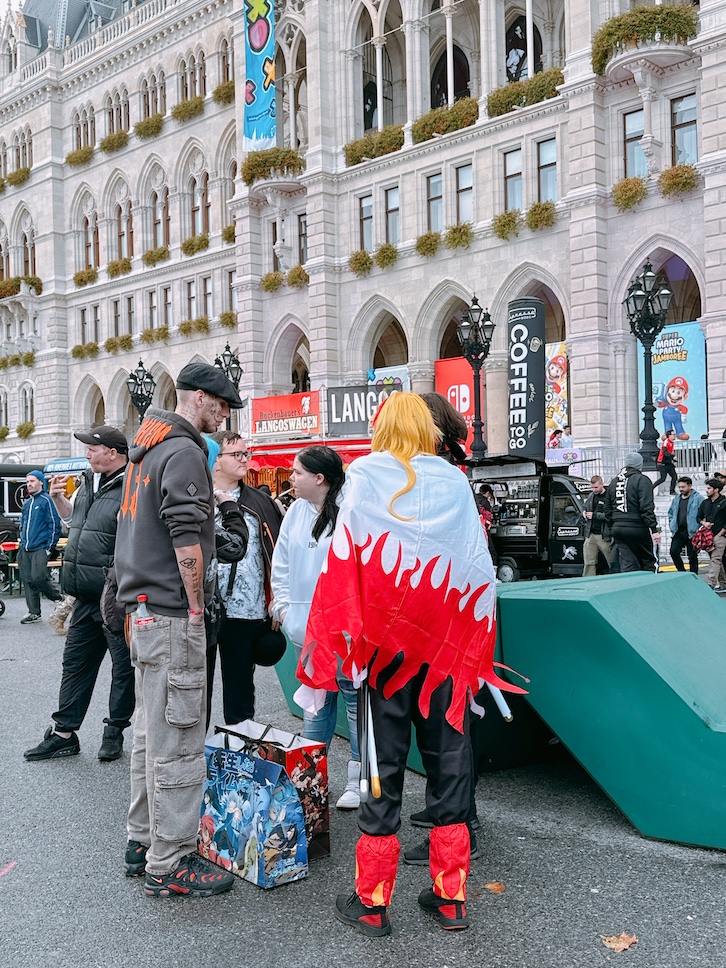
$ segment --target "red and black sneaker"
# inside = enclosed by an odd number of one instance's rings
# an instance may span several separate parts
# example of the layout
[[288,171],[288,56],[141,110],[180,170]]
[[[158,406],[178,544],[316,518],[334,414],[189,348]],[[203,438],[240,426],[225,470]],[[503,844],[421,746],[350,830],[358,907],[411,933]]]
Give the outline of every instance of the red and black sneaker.
[[336,917],[341,921],[357,929],[367,936],[378,937],[389,935],[391,930],[387,907],[383,906],[366,907],[354,891],[351,895],[339,895],[336,900],[335,911]]
[[453,901],[439,897],[431,888],[421,892],[418,898],[419,905],[425,910],[434,915],[445,930],[456,930],[468,928],[470,923],[466,913],[465,903],[460,901]]
[[130,840],[127,844],[124,861],[124,866],[126,877],[133,877],[142,875],[145,871],[146,861],[146,857],[149,847],[137,841]]
[[191,853],[183,857],[177,869],[170,873],[159,875],[146,872],[145,892],[148,897],[168,897],[172,896],[207,897],[230,890],[234,883],[234,875],[206,862],[196,853]]

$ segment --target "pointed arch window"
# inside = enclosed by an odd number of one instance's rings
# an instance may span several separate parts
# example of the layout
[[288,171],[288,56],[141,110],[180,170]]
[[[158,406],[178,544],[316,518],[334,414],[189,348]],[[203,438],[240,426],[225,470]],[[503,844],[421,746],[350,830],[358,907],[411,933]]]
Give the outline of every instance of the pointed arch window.
[[200,175],[190,177],[189,184],[190,212],[192,236],[209,233],[209,210],[208,175],[203,171]]
[[0,140],[0,176],[6,179],[8,172],[8,152],[6,144],[4,140]]
[[[431,86],[431,104],[432,108],[447,106],[448,100],[447,56],[445,51],[439,59],[433,72]],[[453,46],[454,74],[454,100],[469,96],[469,64],[466,56],[459,47]]]
[[198,55],[190,55],[187,60],[181,60],[180,68],[181,100],[189,100],[198,96],[206,97],[206,74],[204,53],[200,51]]
[[6,388],[0,388],[0,426],[6,427],[9,426],[8,395]]
[[134,253],[133,250],[133,221],[131,201],[130,200],[123,204],[117,204],[115,216],[117,240],[117,258],[132,258]]
[[86,269],[91,268],[98,268],[100,264],[100,253],[98,218],[95,212],[88,216],[84,216],[82,223],[84,251],[84,266]]
[[[376,52],[372,40],[372,28],[369,24],[364,38],[363,59],[363,99],[364,129],[368,131],[378,128],[378,104],[376,72]],[[382,51],[383,125],[393,124],[393,71],[389,55],[385,45]]]
[[21,237],[23,265],[23,274],[27,276],[30,275],[36,275],[36,258],[34,238],[34,234],[32,229],[28,229],[27,231],[23,232]]
[[170,243],[170,219],[169,196],[168,188],[165,187],[157,191],[152,192],[151,200],[152,210],[152,223],[153,247],[157,248],[164,245],[168,246]]
[[233,80],[234,75],[233,68],[233,53],[232,48],[227,38],[224,38],[220,46],[220,77],[223,82]]
[[[506,64],[507,80],[511,82],[525,79],[532,76],[527,63],[526,42],[526,20],[525,16],[519,16],[510,26],[506,34]],[[533,24],[534,44],[534,72],[542,71],[542,43],[541,36],[537,27]]]
[[21,422],[35,422],[34,403],[34,391],[32,385],[26,384],[20,388],[19,399],[20,418]]
[[143,78],[140,89],[141,97],[142,117],[146,119],[157,114],[165,114],[166,110],[166,92],[165,77],[163,71],[160,71],[156,74],[152,73],[148,79]]
[[4,233],[0,239],[0,280],[10,278],[10,266],[9,243],[8,236]]

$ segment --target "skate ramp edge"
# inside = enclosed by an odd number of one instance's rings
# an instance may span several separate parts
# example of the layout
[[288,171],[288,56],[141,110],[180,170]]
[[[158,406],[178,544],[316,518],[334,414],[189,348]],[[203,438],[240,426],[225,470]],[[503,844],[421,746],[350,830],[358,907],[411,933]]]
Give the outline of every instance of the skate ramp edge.
[[706,584],[690,574],[634,574],[523,583],[497,588],[503,663],[530,678],[528,701],[536,712],[644,836],[726,850],[726,605]]

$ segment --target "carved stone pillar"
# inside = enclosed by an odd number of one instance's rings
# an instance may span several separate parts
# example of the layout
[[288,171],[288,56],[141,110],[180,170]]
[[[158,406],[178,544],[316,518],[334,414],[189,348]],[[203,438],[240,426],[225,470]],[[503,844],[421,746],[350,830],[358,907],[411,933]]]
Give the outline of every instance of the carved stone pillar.
[[508,361],[506,352],[491,353],[484,364],[485,386],[484,390],[486,430],[485,438],[489,455],[504,454],[508,453],[508,396],[507,383]]

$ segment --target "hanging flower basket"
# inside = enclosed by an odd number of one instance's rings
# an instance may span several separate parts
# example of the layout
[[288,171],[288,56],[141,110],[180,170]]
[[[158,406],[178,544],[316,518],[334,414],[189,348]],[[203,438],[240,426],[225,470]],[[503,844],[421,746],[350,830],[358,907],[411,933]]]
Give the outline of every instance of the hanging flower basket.
[[417,238],[415,246],[416,251],[420,256],[428,258],[435,256],[439,249],[442,242],[441,233],[432,231],[422,234]]
[[204,98],[200,96],[179,102],[173,107],[171,114],[174,120],[180,123],[188,121],[200,116],[204,113]]
[[222,239],[225,244],[233,244],[235,241],[235,227],[234,223],[229,225],[224,226],[222,230]]
[[373,257],[375,263],[379,268],[384,269],[395,264],[398,257],[398,249],[391,243],[382,243],[376,250]]
[[114,355],[120,350],[119,338],[115,336],[110,336],[104,343],[104,350],[108,353]]
[[7,183],[16,187],[25,183],[30,178],[30,168],[26,166],[27,167],[20,167],[13,172],[7,175]]
[[260,285],[263,291],[270,293],[275,292],[284,284],[284,278],[281,272],[277,271],[273,271],[261,276]]
[[367,276],[371,272],[373,265],[373,261],[369,251],[362,249],[351,254],[348,261],[348,266],[350,271],[361,277]]
[[123,149],[128,145],[128,131],[119,131],[108,135],[99,142],[99,150],[105,154],[111,154]]
[[79,288],[96,282],[98,278],[98,271],[96,267],[91,267],[79,271],[74,274],[74,284]]
[[556,207],[553,201],[549,200],[547,201],[534,203],[527,211],[525,219],[528,228],[533,232],[543,228],[552,227],[556,221]]
[[664,197],[675,196],[689,193],[696,188],[700,180],[700,174],[694,166],[689,164],[682,164],[665,169],[660,175],[657,183],[660,194]]
[[128,351],[133,348],[133,338],[131,334],[126,334],[119,336],[119,346],[121,350]]
[[286,282],[289,287],[300,289],[305,288],[309,283],[309,275],[302,265],[298,265],[291,268],[287,273]]
[[234,329],[237,323],[237,319],[236,312],[232,310],[228,310],[221,313],[219,318],[219,322],[222,327],[229,330]]
[[206,250],[209,246],[209,237],[208,232],[190,237],[184,240],[181,245],[181,249],[184,255],[190,256]]
[[444,236],[444,244],[447,249],[468,249],[473,240],[474,234],[473,227],[470,222],[464,222],[449,226],[445,231]]
[[162,133],[164,117],[162,113],[158,113],[146,119],[138,121],[134,126],[134,134],[141,140],[148,140],[157,137]]
[[130,273],[132,270],[132,266],[130,258],[125,257],[120,259],[114,260],[109,263],[106,270],[109,278],[116,278],[122,275]]
[[9,432],[9,427],[3,424],[0,428],[0,441],[4,441],[7,439]]
[[26,422],[23,422],[17,425],[16,430],[17,436],[22,439],[26,439],[31,436],[35,429],[35,424],[31,420]]
[[94,153],[94,147],[89,145],[70,152],[65,159],[65,164],[71,167],[79,167],[88,164],[92,158]]
[[623,212],[631,210],[641,203],[647,196],[648,192],[646,179],[642,177],[623,178],[613,186],[611,192],[613,203],[619,211]]
[[506,241],[513,235],[518,236],[521,223],[521,211],[517,209],[507,210],[495,216],[492,221],[492,226],[493,234],[499,238]]
[[168,246],[163,245],[158,247],[151,249],[145,251],[142,256],[142,263],[148,267],[153,267],[160,262],[170,259],[170,251]]
[[233,103],[235,99],[235,84],[234,80],[229,80],[219,84],[215,89],[213,93],[213,99],[216,104],[222,106],[228,105]]

